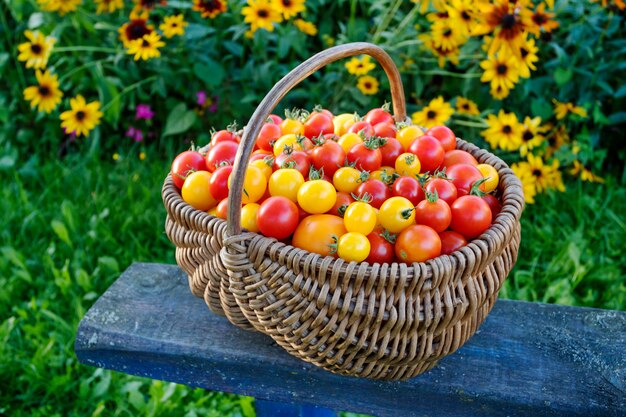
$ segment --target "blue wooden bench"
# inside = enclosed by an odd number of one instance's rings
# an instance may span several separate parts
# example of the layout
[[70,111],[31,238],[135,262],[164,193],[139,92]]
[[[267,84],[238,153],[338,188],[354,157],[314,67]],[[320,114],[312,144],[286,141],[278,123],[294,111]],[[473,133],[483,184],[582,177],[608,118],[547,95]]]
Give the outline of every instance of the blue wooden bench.
[[444,359],[434,369],[407,382],[385,382],[338,376],[291,357],[266,336],[241,330],[209,311],[203,301],[190,294],[185,274],[176,266],[138,263],[132,265],[94,304],[79,325],[75,349],[81,363],[136,375],[208,389],[255,396],[257,416],[288,417],[296,416],[325,417],[336,415],[331,410],[358,412],[383,417],[436,416],[626,416],[626,312],[500,300],[476,335],[456,353]]

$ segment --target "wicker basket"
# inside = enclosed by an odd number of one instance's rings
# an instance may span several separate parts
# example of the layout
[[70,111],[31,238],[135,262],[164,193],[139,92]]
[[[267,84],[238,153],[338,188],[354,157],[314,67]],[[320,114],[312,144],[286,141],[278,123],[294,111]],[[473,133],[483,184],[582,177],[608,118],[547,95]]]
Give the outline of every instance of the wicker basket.
[[408,379],[430,369],[443,357],[455,351],[473,335],[493,306],[502,283],[515,264],[520,240],[520,218],[524,203],[520,181],[501,159],[457,138],[457,148],[470,152],[479,162],[493,165],[500,175],[499,194],[504,206],[492,226],[478,238],[449,256],[444,255],[426,262],[409,265],[400,263],[384,264],[351,263],[311,253],[254,233],[242,231],[240,225],[240,211],[245,168],[262,124],[283,96],[299,82],[330,62],[353,55],[368,54],[378,60],[389,78],[396,121],[406,121],[404,97],[399,73],[389,56],[377,46],[365,43],[353,43],[330,48],[307,60],[278,82],[257,108],[244,132],[234,166],[227,222],[194,209],[183,201],[170,176],[166,178],[163,188],[163,200],[167,210],[166,233],[176,247],[176,261],[188,275],[191,289],[196,296],[203,297],[212,311],[225,316],[240,328],[257,330],[269,336],[292,355],[339,374],[390,380]]

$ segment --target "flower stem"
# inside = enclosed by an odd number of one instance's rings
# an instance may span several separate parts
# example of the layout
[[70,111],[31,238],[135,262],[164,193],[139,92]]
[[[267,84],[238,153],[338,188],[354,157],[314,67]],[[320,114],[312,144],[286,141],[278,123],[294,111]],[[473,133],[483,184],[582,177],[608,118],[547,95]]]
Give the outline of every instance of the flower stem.
[[469,127],[481,128],[482,129],[490,127],[487,123],[483,122],[474,122],[470,121],[460,120],[453,119],[452,122],[453,123],[457,125]]
[[402,0],[396,0],[393,6],[389,8],[383,19],[381,23],[377,28],[372,38],[372,43],[378,43],[380,39],[381,34],[385,31],[391,22],[397,11],[400,7],[402,3]]
[[142,85],[149,82],[156,80],[158,76],[154,75],[143,80],[139,81],[124,88],[119,94],[114,97],[106,104],[100,109],[104,113],[114,102],[118,101],[121,97]]
[[454,77],[459,78],[464,78],[468,79],[481,77],[482,73],[456,73],[448,71],[442,70],[431,70],[427,71],[421,71],[417,74],[422,75],[438,75]]
[[121,52],[120,49],[89,46],[84,46],[80,45],[78,46],[64,47],[60,47],[54,48],[54,52],[95,52],[116,53]]

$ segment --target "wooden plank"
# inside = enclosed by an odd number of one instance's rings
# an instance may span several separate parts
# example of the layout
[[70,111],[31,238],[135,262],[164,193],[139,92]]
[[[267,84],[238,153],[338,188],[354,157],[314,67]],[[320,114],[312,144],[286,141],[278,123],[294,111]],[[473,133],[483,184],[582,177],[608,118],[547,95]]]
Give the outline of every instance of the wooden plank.
[[77,356],[82,363],[132,374],[214,390],[243,394],[271,401],[315,405],[336,410],[360,412],[378,416],[506,416],[538,414],[556,416],[626,416],[626,312],[500,300],[476,335],[456,353],[444,359],[432,370],[407,382],[382,382],[334,375],[290,356],[264,335],[241,330],[209,311],[202,300],[194,297],[188,289],[186,277],[178,267],[158,264],[134,264],[116,281],[88,312],[80,324],[75,347]]

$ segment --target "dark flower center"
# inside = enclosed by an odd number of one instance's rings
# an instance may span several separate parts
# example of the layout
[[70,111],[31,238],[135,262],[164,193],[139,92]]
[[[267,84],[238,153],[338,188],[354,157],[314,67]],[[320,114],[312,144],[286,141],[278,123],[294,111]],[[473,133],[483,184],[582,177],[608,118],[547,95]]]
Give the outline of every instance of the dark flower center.
[[435,119],[437,115],[436,111],[430,110],[427,112],[427,119]]
[[448,37],[452,34],[452,30],[450,29],[446,29],[448,30],[444,31],[443,35],[444,37]]
[[42,52],[42,46],[39,44],[31,44],[31,50],[34,54],[38,54]]
[[534,138],[534,134],[530,131],[525,131],[523,135],[523,140],[525,141],[529,141]]
[[463,108],[461,109],[468,110],[469,110],[469,105],[468,103],[464,103],[461,107]]
[[134,20],[127,26],[126,33],[128,40],[132,40],[141,39],[145,35],[150,33],[149,29],[145,26],[145,20]]
[[507,66],[504,64],[499,64],[496,69],[498,74],[502,75],[507,73]]
[[292,5],[292,1],[290,0],[282,0],[282,4],[286,7],[290,7]]
[[143,39],[142,43],[142,47],[149,47],[150,45],[150,43],[145,39]]
[[364,85],[365,89],[370,89],[372,88],[372,84],[369,82],[365,82]]
[[471,16],[467,13],[468,12],[464,10],[463,12],[462,10],[461,16],[463,20],[469,21],[471,18]]
[[258,11],[257,15],[262,18],[267,18],[269,16],[269,12],[267,10],[263,9],[262,9]]
[[77,112],[75,116],[78,121],[83,121],[86,116],[85,112],[81,110]]
[[50,89],[46,86],[39,86],[38,89],[39,94],[43,97],[46,97],[50,95]]
[[506,14],[502,17],[501,21],[501,25],[503,29],[511,29],[516,23],[516,18],[514,14]]
[[171,27],[173,27],[173,28],[178,26],[177,23],[171,23]]
[[542,171],[538,169],[533,169],[532,174],[533,176],[537,177],[541,177],[542,175]]
[[548,20],[546,15],[538,13],[535,13],[532,18],[535,23],[540,26],[547,22],[547,20]]
[[512,129],[510,125],[504,125],[502,129],[502,132],[506,134],[508,134],[512,132]]
[[529,51],[526,49],[522,47],[523,48],[520,48],[521,57],[524,58],[529,54]]

